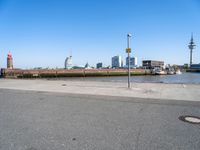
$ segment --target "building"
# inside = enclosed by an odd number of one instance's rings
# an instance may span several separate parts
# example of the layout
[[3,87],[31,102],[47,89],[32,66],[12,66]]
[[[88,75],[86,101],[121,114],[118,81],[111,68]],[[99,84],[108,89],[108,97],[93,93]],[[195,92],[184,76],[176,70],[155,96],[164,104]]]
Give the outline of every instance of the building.
[[84,68],[87,69],[92,69],[92,67],[90,66],[88,62],[87,62]]
[[[135,68],[137,65],[137,57],[130,57],[130,68]],[[128,67],[128,56],[126,59],[126,67]]]
[[99,63],[97,63],[96,68],[99,69],[103,67],[103,63],[101,62]]
[[72,67],[72,56],[70,56],[66,58],[65,63],[65,69],[71,69]]
[[190,69],[196,70],[200,70],[200,64],[191,64]]
[[164,66],[164,61],[160,61],[150,60],[143,60],[142,62],[142,66],[147,69],[161,68],[165,67]]
[[112,63],[112,68],[119,68],[123,67],[122,63],[122,59],[121,56],[116,56],[112,57],[112,61],[111,59]]
[[13,61],[12,54],[9,52],[7,56],[7,69],[13,69]]

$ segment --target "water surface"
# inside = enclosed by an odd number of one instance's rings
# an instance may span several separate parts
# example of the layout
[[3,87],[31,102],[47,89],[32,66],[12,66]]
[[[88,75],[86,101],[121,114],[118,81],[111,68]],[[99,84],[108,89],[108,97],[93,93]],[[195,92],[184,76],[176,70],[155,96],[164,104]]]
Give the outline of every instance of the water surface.
[[[200,73],[184,73],[180,75],[164,75],[158,76],[160,75],[149,76],[151,75],[145,76],[131,76],[131,82],[146,83],[170,83],[187,84],[200,84]],[[65,78],[61,78],[61,80],[74,80],[91,81],[99,81],[116,82],[127,82],[127,77],[125,76],[122,76],[118,77],[79,77]]]

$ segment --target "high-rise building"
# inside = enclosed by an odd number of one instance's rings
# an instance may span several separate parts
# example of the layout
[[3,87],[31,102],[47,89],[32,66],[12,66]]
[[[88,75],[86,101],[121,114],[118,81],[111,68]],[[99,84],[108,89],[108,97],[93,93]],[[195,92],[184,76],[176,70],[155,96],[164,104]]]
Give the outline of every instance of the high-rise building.
[[13,69],[13,61],[12,54],[9,52],[7,56],[7,68],[9,69]]
[[123,67],[122,64],[122,60],[121,56],[116,56],[112,57],[112,68],[119,68]]
[[66,58],[65,63],[65,69],[71,69],[72,67],[72,56],[70,56]]
[[[133,68],[137,66],[137,57],[130,57],[130,67]],[[126,67],[128,67],[128,56],[126,59]]]
[[103,67],[103,66],[102,62],[98,63],[97,62],[96,68],[98,69]]

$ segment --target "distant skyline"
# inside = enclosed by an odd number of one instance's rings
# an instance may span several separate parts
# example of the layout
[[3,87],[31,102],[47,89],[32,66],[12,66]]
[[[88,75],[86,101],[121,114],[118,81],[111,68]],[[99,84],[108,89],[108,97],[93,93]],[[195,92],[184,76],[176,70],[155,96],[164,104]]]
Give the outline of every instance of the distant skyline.
[[196,47],[193,53],[193,63],[200,63],[200,7],[200,1],[198,0],[116,0],[56,0],[0,0],[0,67],[6,67],[6,58],[9,51],[13,54],[13,62],[14,68],[54,67],[64,68],[64,61],[72,52],[73,65],[77,65],[84,66],[87,62],[92,66],[96,66],[96,63],[101,62],[105,65],[111,65],[111,58],[116,55],[121,55],[124,62],[127,55],[125,52],[127,46],[126,37],[127,33],[131,33],[132,37],[131,41],[132,55],[138,58],[138,65],[141,65],[141,61],[145,59],[162,60],[166,63],[175,64],[180,64],[189,63],[189,51],[188,47],[192,31]]

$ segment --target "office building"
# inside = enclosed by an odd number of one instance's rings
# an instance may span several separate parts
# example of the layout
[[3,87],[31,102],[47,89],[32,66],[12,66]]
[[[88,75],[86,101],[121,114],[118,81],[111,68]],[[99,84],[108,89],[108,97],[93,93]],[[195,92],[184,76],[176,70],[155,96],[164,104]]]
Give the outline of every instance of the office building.
[[165,67],[164,66],[164,61],[160,61],[150,60],[143,60],[142,62],[142,66],[147,69],[161,68]]
[[112,57],[112,61],[111,59],[112,63],[112,68],[119,68],[123,67],[122,64],[122,60],[121,56],[116,56]]
[[[130,68],[133,68],[137,66],[137,57],[130,57]],[[126,59],[126,67],[128,67],[128,56]]]
[[96,68],[99,69],[103,67],[103,63],[99,62],[101,63],[97,63]]

